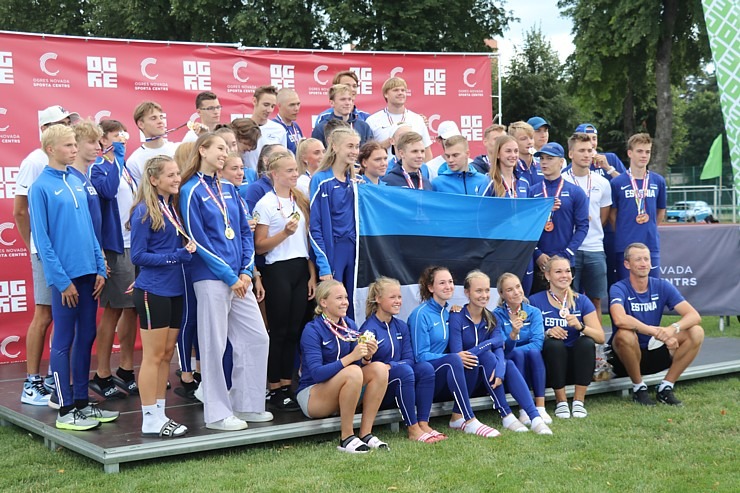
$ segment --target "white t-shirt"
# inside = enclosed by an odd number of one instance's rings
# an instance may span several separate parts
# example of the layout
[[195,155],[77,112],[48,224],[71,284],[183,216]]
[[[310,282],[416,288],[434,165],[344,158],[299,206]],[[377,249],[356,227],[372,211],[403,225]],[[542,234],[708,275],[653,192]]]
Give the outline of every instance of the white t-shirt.
[[[409,110],[405,110],[404,114],[393,114],[384,109],[373,114],[367,118],[366,122],[370,127],[373,132],[375,140],[382,141],[393,136],[399,124],[406,123],[410,125],[415,132],[419,133],[422,137],[422,141],[425,148],[431,146],[432,142],[428,129],[421,115]],[[393,156],[390,148],[388,148],[388,157]]]
[[193,130],[189,130],[183,138],[181,142],[183,143],[188,142],[196,142],[199,136]]
[[[28,196],[29,189],[48,164],[48,157],[42,149],[36,149],[29,154],[20,164],[19,172],[16,178],[16,188],[15,195]],[[32,234],[30,240],[30,253],[34,254],[38,253],[36,249]]]
[[258,172],[257,165],[257,160],[262,149],[265,145],[272,144],[278,144],[287,147],[287,131],[283,126],[269,119],[264,125],[260,126],[261,136],[254,151],[242,153],[242,160],[245,166]]
[[310,188],[311,176],[305,173],[298,177],[296,188],[304,194],[306,198],[310,200],[309,192]]
[[[590,252],[599,252],[604,251],[603,241],[604,235],[601,220],[601,208],[612,206],[611,189],[610,182],[600,175],[592,171],[586,176],[580,177],[574,175],[569,171],[562,175],[565,180],[578,186],[585,192],[589,199],[589,227],[587,235],[578,250]],[[588,189],[589,177],[591,182],[590,192]]]
[[259,224],[268,226],[268,237],[272,237],[284,230],[285,226],[294,210],[293,205],[296,211],[300,213],[299,223],[295,233],[284,240],[265,255],[266,263],[270,264],[280,261],[298,258],[309,258],[305,214],[288,198],[279,198],[271,190],[256,203],[254,213],[260,215]]
[[[163,146],[154,149],[142,146],[136,149],[129,157],[126,163],[127,168],[138,185],[140,183],[146,161],[151,158],[158,155],[166,155],[172,157],[179,144],[166,141]],[[127,181],[122,176],[118,187],[117,198],[124,248],[130,248],[130,231],[125,225],[129,221],[131,209],[136,195],[136,186],[133,190]]]
[[174,154],[179,144],[167,141],[166,140],[162,146],[155,148],[146,147],[142,145],[133,151],[126,161],[127,166],[132,176],[138,184],[143,174],[145,163],[150,158],[159,155],[166,155],[170,157],[174,157]]

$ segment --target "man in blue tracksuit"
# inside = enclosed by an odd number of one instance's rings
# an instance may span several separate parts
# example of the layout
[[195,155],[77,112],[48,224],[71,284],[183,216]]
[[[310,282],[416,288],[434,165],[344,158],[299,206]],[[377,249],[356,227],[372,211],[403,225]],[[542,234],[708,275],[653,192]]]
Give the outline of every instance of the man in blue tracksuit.
[[585,238],[588,231],[589,202],[587,196],[580,187],[564,180],[561,174],[561,166],[564,155],[563,147],[556,143],[548,143],[534,155],[540,159],[544,181],[530,186],[528,193],[529,198],[551,197],[556,200],[534,253],[534,260],[540,270],[535,276],[531,292],[533,294],[547,289],[548,284],[540,271],[552,255],[558,255],[571,261],[571,269],[574,269],[575,254]]
[[[95,236],[83,183],[66,168],[74,161],[77,153],[75,131],[69,127],[58,125],[46,129],[42,137],[42,148],[49,158],[49,163],[29,190],[31,229],[37,247],[47,283],[52,289],[52,315],[55,325],[50,356],[51,367],[60,407],[56,422],[56,428],[82,431],[97,427],[102,419],[109,421],[117,418],[117,413],[104,413],[88,403],[87,387],[92,345],[96,335],[95,320],[97,309],[97,299],[105,283],[105,265],[98,241]],[[68,384],[73,380],[73,390]]]
[[424,164],[424,158],[425,152],[422,136],[416,132],[410,131],[405,133],[397,140],[395,145],[399,160],[399,165],[396,166],[381,179],[388,185],[414,189],[432,190],[432,186],[421,170]]
[[368,141],[373,139],[373,132],[366,122],[356,118],[352,111],[354,108],[354,98],[352,95],[352,90],[348,85],[338,84],[331,87],[329,91],[329,98],[334,111],[329,118],[317,122],[311,136],[319,140],[327,147],[324,131],[324,127],[329,119],[340,119],[348,123],[360,136],[360,146]]
[[487,175],[478,172],[469,162],[469,148],[467,139],[460,135],[444,140],[444,151],[445,163],[439,168],[437,177],[432,182],[433,189],[440,192],[482,196],[490,181]]

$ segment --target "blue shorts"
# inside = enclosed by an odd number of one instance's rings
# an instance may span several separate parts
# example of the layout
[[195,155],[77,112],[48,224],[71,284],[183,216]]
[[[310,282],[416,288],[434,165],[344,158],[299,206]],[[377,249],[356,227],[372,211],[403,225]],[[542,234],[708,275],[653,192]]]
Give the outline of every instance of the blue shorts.
[[590,298],[597,298],[602,299],[607,297],[607,272],[606,255],[604,251],[594,252],[577,250],[575,257],[575,272],[573,281],[573,285],[576,291],[584,294]]

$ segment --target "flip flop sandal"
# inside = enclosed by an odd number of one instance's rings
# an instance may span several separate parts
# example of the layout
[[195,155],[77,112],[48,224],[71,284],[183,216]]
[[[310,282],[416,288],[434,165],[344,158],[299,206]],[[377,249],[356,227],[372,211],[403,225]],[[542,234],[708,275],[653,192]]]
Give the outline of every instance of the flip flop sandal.
[[170,419],[170,420],[165,423],[159,432],[152,432],[146,433],[142,432],[142,437],[167,438],[177,438],[182,436],[188,431],[187,427],[174,421]]
[[361,454],[368,453],[370,449],[363,441],[356,437],[357,436],[352,435],[343,441],[341,443],[337,448],[339,451],[347,453],[356,454]]
[[135,380],[125,381],[116,375],[114,374],[112,378],[113,383],[120,388],[130,395],[138,395],[139,393],[137,384]]
[[429,433],[424,432],[420,437],[416,439],[416,441],[426,443],[436,443],[436,438]]
[[361,439],[366,445],[372,449],[377,449],[390,450],[388,444],[382,441],[378,438],[371,434],[369,434],[361,438]]
[[102,397],[107,400],[125,399],[127,396],[127,394],[118,389],[114,384],[108,387],[102,388],[99,385],[94,379],[90,379],[88,383],[89,389]]

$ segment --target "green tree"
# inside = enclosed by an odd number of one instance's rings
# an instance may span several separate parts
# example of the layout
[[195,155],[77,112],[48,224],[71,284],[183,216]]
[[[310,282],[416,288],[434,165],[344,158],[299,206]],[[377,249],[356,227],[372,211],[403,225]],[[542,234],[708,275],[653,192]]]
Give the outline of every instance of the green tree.
[[559,5],[565,14],[573,19],[576,51],[571,59],[574,88],[584,109],[593,108],[592,112],[610,122],[620,121],[625,138],[637,131],[647,130],[655,136],[652,165],[659,172],[664,172],[670,160],[674,123],[673,86],[683,87],[687,76],[699,73],[702,61],[710,55],[700,0],[577,0],[559,0]]
[[28,0],[0,0],[0,18],[3,22],[2,29],[24,32],[37,32],[51,34],[86,35],[85,25],[89,8],[88,1]]
[[460,0],[453,2],[442,0],[418,0],[414,2],[399,2],[395,0],[368,0],[349,2],[342,0],[317,0],[328,16],[328,27],[333,45],[339,47],[345,44],[353,44],[359,50],[452,52],[477,52],[486,51],[483,39],[502,35],[504,29],[512,19],[510,13],[505,11],[502,0]]
[[502,111],[506,124],[520,120],[527,120],[534,115],[544,117],[551,125],[550,140],[564,144],[577,124],[578,115],[574,102],[567,89],[567,80],[563,72],[557,53],[543,35],[540,28],[534,27],[526,33],[522,48],[517,50],[502,78]]

